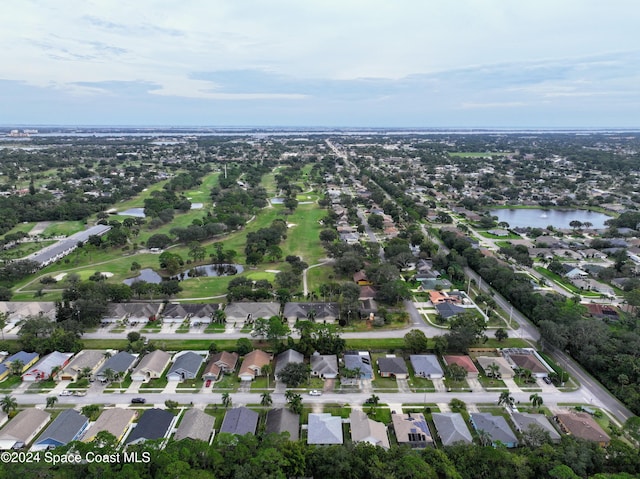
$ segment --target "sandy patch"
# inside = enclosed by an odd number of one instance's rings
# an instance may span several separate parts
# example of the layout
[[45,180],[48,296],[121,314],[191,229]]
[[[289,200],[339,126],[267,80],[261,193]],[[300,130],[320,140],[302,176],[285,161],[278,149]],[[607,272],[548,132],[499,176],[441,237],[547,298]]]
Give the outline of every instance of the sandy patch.
[[297,226],[297,224],[287,223],[287,227],[290,228]]
[[115,275],[113,274],[115,273],[107,272],[100,272],[101,275],[107,278],[109,278]]
[[57,275],[53,278],[57,281],[61,281],[67,274],[68,273],[61,273]]
[[269,273],[273,273],[275,274],[280,273],[280,270],[265,270],[265,272]]

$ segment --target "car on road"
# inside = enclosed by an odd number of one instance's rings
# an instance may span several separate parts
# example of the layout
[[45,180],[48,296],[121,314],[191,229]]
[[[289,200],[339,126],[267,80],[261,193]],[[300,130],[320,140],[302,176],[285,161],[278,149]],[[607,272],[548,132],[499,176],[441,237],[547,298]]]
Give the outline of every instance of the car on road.
[[139,397],[137,398],[132,398],[131,401],[132,404],[143,404],[147,401],[145,400],[147,399]]
[[552,384],[552,380],[549,377],[545,376],[544,378],[543,376],[543,381],[547,384]]
[[314,396],[321,396],[322,394],[322,392],[318,390],[311,390],[309,393],[309,395]]
[[63,396],[72,396],[73,394],[73,392],[69,390],[64,390],[58,395]]
[[205,387],[207,387],[208,388],[211,384],[212,381],[210,379],[205,382]]

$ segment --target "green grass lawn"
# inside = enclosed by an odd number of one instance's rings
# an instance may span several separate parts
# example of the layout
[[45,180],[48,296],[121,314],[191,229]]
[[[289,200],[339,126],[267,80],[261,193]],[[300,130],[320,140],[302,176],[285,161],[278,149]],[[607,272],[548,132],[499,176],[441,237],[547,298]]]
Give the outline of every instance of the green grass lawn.
[[36,222],[24,222],[26,223],[21,223],[17,224],[6,233],[2,235],[3,239],[7,234],[13,234],[18,232],[22,232],[27,233],[33,229],[33,228],[36,224]]
[[43,237],[68,236],[83,230],[87,228],[83,221],[65,221],[63,222],[54,222],[45,229],[41,235]]

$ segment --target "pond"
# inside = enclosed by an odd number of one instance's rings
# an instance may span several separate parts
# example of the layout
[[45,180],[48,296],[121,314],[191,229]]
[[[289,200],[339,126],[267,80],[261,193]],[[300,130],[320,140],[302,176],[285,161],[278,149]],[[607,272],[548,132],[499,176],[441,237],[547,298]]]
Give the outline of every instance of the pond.
[[243,265],[238,264],[211,264],[207,265],[203,265],[192,268],[172,278],[181,280],[185,279],[201,277],[214,277],[235,275],[244,271]]
[[[191,278],[204,277],[214,277],[235,275],[244,271],[243,266],[239,264],[209,264],[191,268],[182,273],[171,278],[172,279],[182,280]],[[130,286],[134,283],[140,281],[144,281],[150,283],[158,284],[163,281],[163,277],[151,268],[140,269],[138,276],[124,280],[123,282]]]
[[550,225],[556,228],[567,229],[571,229],[570,223],[573,221],[587,222],[591,223],[590,228],[601,229],[606,228],[604,222],[611,218],[605,214],[584,210],[571,210],[527,208],[517,208],[515,209],[498,209],[488,211],[493,216],[498,217],[498,222],[507,222],[510,227],[532,227],[545,228]]
[[284,198],[280,197],[273,197],[275,198],[271,198],[270,201],[273,204],[283,204],[284,202]]
[[141,217],[145,217],[144,208],[142,207],[134,207],[136,208],[131,208],[124,211],[118,213],[119,215],[128,216]]

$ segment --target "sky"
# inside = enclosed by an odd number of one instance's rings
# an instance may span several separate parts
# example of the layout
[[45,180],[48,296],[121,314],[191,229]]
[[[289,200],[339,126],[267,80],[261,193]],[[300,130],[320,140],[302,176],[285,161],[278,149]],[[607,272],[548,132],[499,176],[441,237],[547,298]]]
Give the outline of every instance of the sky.
[[0,25],[0,125],[258,126],[413,127],[588,127],[640,128],[640,2],[633,0],[179,0],[3,0]]

